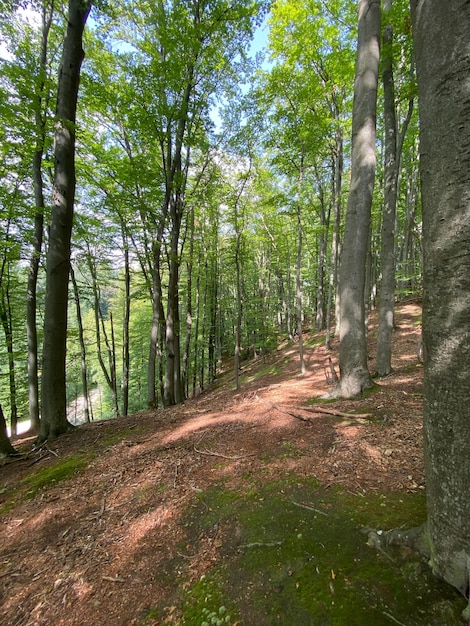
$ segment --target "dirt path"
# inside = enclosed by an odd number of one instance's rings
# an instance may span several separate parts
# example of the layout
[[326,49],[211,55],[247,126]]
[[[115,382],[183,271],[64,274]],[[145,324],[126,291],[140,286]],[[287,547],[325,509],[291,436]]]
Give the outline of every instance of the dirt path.
[[[182,406],[84,426],[23,460],[0,467],[0,497],[5,504],[1,518],[0,572],[2,588],[0,623],[12,625],[116,625],[181,623],[181,593],[223,558],[222,531],[206,532],[198,538],[196,554],[187,554],[190,535],[185,521],[187,512],[200,506],[201,496],[221,481],[233,492],[245,492],[251,476],[269,483],[289,474],[302,479],[316,479],[323,489],[339,486],[349,493],[389,492],[418,493],[424,490],[422,450],[422,369],[416,358],[420,311],[415,302],[400,306],[396,320],[394,374],[380,382],[380,391],[358,401],[340,401],[316,407],[308,402],[328,390],[324,372],[328,356],[322,346],[306,349],[308,369],[304,376],[299,376],[296,349],[286,345],[262,361],[247,364],[242,371],[242,390],[236,393],[228,383],[230,374],[221,377],[216,387]],[[32,441],[18,440],[16,444],[23,451],[29,450]],[[160,606],[160,617],[151,619],[152,607]],[[370,352],[373,356],[375,328],[372,323]],[[311,346],[318,337],[311,336],[306,343]]]

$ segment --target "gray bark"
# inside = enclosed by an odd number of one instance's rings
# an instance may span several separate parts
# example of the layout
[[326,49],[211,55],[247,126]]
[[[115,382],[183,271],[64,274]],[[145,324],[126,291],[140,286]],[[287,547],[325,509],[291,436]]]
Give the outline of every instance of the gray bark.
[[[343,168],[343,135],[341,129],[336,130],[334,160],[334,185],[332,185],[332,204],[334,207],[334,222],[330,258],[330,264],[326,320],[326,325],[325,346],[327,350],[331,350],[331,315],[334,291],[334,286],[337,282],[339,253],[339,240],[341,217],[341,195]],[[338,109],[335,109],[336,114]]]
[[[420,162],[423,214],[424,271],[423,326],[424,369],[424,414],[425,466],[427,486],[428,532],[431,545],[431,565],[434,572],[468,597],[470,574],[470,294],[470,63],[470,3],[454,0],[444,3],[440,0],[411,0],[418,87],[420,122]],[[470,620],[470,611],[467,607],[466,616]]]
[[48,7],[45,2],[42,8],[42,28],[37,90],[35,102],[36,147],[33,158],[33,182],[35,201],[35,208],[33,242],[33,251],[30,260],[27,287],[27,319],[26,323],[28,351],[28,382],[29,414],[32,432],[38,432],[40,427],[39,386],[38,369],[38,345],[36,311],[37,307],[37,283],[40,259],[42,251],[44,214],[45,207],[43,177],[43,159],[46,130],[44,107],[47,106],[48,95],[45,91],[46,79],[48,40],[54,9],[54,1],[52,0]]
[[6,421],[1,404],[0,405],[0,456],[11,456],[17,453],[15,449],[12,445],[7,435],[7,428]]
[[369,241],[370,219],[376,160],[375,142],[376,138],[376,109],[380,48],[380,35],[381,15],[379,0],[358,0],[358,37],[353,111],[351,181],[347,210],[339,280],[340,300],[340,382],[332,394],[344,397],[352,397],[358,395],[366,388],[373,386],[367,362],[367,353],[364,298],[366,264]]
[[90,423],[90,418],[89,394],[86,355],[86,349],[81,309],[80,298],[77,282],[72,264],[70,267],[70,276],[73,288],[76,310],[81,359],[82,391],[84,402],[84,414],[85,422]]
[[[397,127],[395,103],[395,95],[393,71],[393,27],[389,22],[383,29],[382,66],[382,79],[384,90],[385,161],[384,166],[384,205],[382,221],[380,262],[381,274],[378,339],[377,350],[377,372],[379,376],[385,376],[391,373],[392,339],[394,320],[395,265],[395,227],[397,196]],[[384,10],[384,17],[388,18],[391,6],[391,0],[385,0],[383,4]]]
[[42,383],[42,416],[39,440],[53,439],[70,428],[66,415],[66,374],[65,370],[66,352],[68,289],[71,241],[75,192],[75,128],[80,72],[84,54],[82,46],[83,31],[92,3],[79,0],[69,0],[66,36],[64,42],[59,74],[55,127],[53,201],[47,258],[44,333]]

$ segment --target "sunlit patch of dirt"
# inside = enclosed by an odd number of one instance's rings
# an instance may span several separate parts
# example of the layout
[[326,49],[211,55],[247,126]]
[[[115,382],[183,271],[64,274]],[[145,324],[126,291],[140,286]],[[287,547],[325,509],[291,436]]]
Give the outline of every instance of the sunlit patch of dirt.
[[[0,623],[15,626],[106,624],[114,626],[141,624],[151,606],[167,606],[168,623],[177,623],[177,585],[196,579],[218,560],[220,528],[216,527],[198,537],[198,553],[188,553],[183,512],[200,505],[199,494],[216,483],[224,482],[233,492],[245,490],[251,477],[268,481],[277,479],[289,472],[300,477],[314,478],[324,486],[339,485],[350,491],[379,490],[419,491],[424,489],[422,447],[422,369],[416,358],[420,310],[415,302],[398,307],[394,338],[393,373],[380,381],[378,391],[360,400],[338,401],[319,406],[331,410],[330,414],[315,411],[310,399],[321,397],[328,389],[329,357],[338,371],[336,338],[330,353],[321,345],[305,349],[307,372],[301,376],[297,348],[287,345],[261,359],[243,365],[242,375],[249,372],[250,380],[237,392],[229,375],[224,375],[225,384],[205,392],[180,406],[88,425],[49,444],[51,454],[33,465],[30,458],[0,467],[0,498],[24,477],[73,454],[100,450],[77,475],[38,492],[34,499],[22,501],[2,516],[0,551],[1,602]],[[372,314],[369,325],[370,369],[375,367],[376,314]],[[32,438],[14,442],[21,451],[30,450]],[[264,377],[256,374],[275,364]]]

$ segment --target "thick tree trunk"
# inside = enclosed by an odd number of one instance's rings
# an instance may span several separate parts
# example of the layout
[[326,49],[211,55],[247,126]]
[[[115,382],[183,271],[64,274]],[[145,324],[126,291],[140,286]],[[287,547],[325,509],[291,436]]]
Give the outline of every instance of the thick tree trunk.
[[340,381],[333,393],[343,397],[352,397],[358,395],[366,388],[373,386],[367,363],[364,298],[366,261],[369,241],[370,217],[376,165],[376,109],[380,47],[380,35],[381,15],[379,0],[358,0],[358,38],[353,112],[351,182],[348,200],[339,282],[340,296]]
[[59,74],[56,114],[54,156],[55,162],[52,212],[47,259],[42,381],[42,415],[39,439],[44,440],[54,438],[71,428],[66,416],[66,374],[65,370],[66,352],[68,289],[71,240],[75,191],[75,126],[80,72],[84,54],[82,46],[83,31],[91,6],[91,1],[69,0],[66,36],[64,42]]
[[1,404],[0,405],[0,457],[5,456],[11,456],[16,454],[16,450],[12,445],[8,437],[7,432],[7,427],[5,418]]
[[[420,120],[420,161],[423,214],[424,281],[423,316],[425,465],[427,486],[428,532],[431,545],[431,565],[434,572],[468,597],[470,574],[470,316],[470,86],[469,78],[470,56],[470,3],[453,0],[445,3],[440,0],[411,0],[418,85]],[[470,606],[465,615],[470,620]]]

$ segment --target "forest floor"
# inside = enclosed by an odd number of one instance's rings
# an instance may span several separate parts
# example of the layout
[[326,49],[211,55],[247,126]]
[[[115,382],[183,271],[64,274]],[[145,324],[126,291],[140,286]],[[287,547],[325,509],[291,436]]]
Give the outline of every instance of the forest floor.
[[[422,442],[422,369],[417,357],[421,310],[412,300],[397,306],[392,375],[378,381],[379,387],[357,401],[316,402],[330,388],[325,377],[329,355],[337,365],[337,340],[330,353],[325,351],[323,334],[305,334],[306,374],[300,376],[297,346],[285,344],[265,357],[243,363],[240,392],[233,389],[233,373],[222,374],[211,389],[180,406],[82,426],[39,449],[32,449],[33,438],[22,437],[13,442],[24,457],[0,466],[0,623],[10,626],[55,625],[155,626],[160,624],[304,625],[418,624],[458,625],[465,602],[453,590],[433,579],[420,557],[402,548],[383,554],[368,546],[361,528],[419,525],[425,518]],[[376,314],[370,322],[370,371],[375,371]]]

